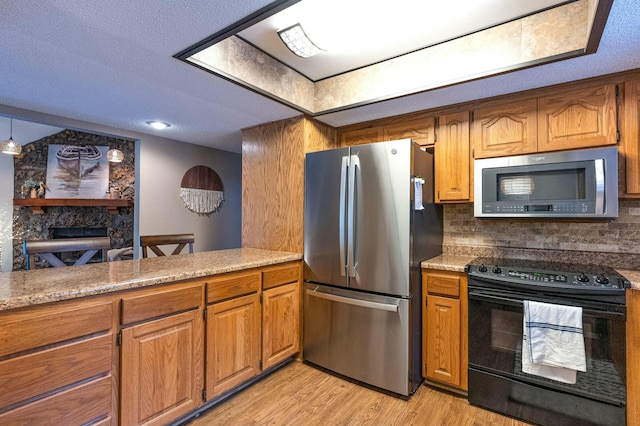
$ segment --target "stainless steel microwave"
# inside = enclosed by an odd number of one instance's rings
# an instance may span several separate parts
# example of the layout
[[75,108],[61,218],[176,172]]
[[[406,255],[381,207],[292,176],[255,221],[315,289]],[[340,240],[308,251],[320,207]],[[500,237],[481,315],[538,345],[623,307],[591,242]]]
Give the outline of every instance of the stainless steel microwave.
[[616,147],[567,151],[475,160],[474,165],[474,217],[599,218],[614,218],[618,216],[618,156]]

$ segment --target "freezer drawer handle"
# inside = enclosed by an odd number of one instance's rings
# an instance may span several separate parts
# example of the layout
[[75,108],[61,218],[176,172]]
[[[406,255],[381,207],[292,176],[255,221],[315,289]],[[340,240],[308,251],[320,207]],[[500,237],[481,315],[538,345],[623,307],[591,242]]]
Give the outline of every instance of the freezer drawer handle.
[[325,293],[307,289],[306,291],[308,295],[324,299],[366,308],[381,310],[392,312],[398,312],[398,306],[393,304],[389,304],[362,300],[344,297],[327,293]]

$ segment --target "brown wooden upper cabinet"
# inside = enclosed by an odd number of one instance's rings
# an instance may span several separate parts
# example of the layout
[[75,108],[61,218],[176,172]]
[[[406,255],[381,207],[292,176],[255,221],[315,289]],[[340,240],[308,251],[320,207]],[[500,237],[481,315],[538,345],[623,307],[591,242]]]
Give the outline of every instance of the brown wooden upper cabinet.
[[473,121],[471,127],[471,136],[474,146],[474,158],[484,158],[533,153],[537,151],[537,99],[528,99],[523,101],[512,102],[480,108],[473,111]]
[[499,104],[493,101],[472,111],[472,128],[471,137],[475,158],[484,158],[611,145],[617,144],[616,84],[600,84],[550,95]]
[[617,139],[616,88],[614,84],[596,86],[539,98],[538,105],[538,151],[542,152],[609,145],[616,145]]
[[626,171],[624,185],[620,193],[620,197],[631,198],[635,198],[640,197],[640,80],[626,81],[624,89],[625,95],[624,112],[625,110],[625,127],[620,146],[620,150],[624,159],[624,166]]
[[385,129],[385,140],[394,140],[410,138],[411,139],[422,147],[427,147],[435,145],[435,117],[430,117],[428,118],[421,118],[404,121],[387,125]]
[[410,138],[422,147],[432,147],[435,142],[435,116],[420,116],[418,117],[409,117],[400,121],[392,122],[371,127],[359,128],[344,131],[340,135],[340,140],[341,146],[348,146],[369,143]]
[[469,112],[464,112],[443,115],[439,118],[438,137],[435,147],[435,178],[436,202],[451,202],[472,201],[471,179],[472,173],[472,164],[470,160],[469,137]]
[[376,127],[371,127],[362,129],[358,129],[345,132],[341,134],[340,138],[341,146],[347,146],[371,143],[383,141],[384,135],[383,129],[380,125]]

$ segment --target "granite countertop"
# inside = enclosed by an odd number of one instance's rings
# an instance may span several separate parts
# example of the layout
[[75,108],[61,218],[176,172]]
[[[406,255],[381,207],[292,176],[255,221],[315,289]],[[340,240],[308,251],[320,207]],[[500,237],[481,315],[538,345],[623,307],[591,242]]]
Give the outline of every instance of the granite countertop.
[[[434,269],[460,272],[464,272],[465,265],[473,261],[478,256],[466,255],[459,255],[443,254],[421,262],[421,267],[424,269]],[[631,288],[635,290],[640,290],[640,271],[620,268],[615,268],[617,272],[627,279],[631,282]]]
[[631,282],[631,287],[635,290],[640,290],[640,271],[636,270],[616,269],[616,271]]
[[201,277],[298,260],[302,259],[302,254],[247,248],[242,248],[142,259],[100,263],[62,268],[46,268],[27,271],[0,273],[0,311],[32,305],[112,292]]
[[478,256],[466,255],[459,255],[443,254],[421,262],[421,267],[424,269],[434,269],[459,272],[464,272],[465,266],[474,260]]

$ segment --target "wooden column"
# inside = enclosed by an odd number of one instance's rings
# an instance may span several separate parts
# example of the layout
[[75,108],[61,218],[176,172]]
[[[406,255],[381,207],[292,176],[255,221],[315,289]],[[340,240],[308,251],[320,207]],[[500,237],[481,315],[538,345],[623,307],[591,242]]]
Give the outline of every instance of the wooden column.
[[249,247],[303,253],[304,167],[305,153],[336,147],[336,131],[328,126],[301,116],[243,130],[242,161],[242,247]]

